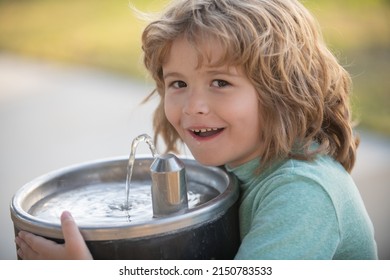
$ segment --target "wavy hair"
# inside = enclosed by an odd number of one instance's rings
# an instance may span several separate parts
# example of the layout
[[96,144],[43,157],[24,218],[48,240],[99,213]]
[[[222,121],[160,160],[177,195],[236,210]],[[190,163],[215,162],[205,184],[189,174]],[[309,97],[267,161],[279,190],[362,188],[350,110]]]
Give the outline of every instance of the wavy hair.
[[[324,44],[320,29],[313,17],[305,7],[296,0],[175,0],[158,19],[148,24],[142,35],[142,47],[144,54],[144,64],[156,83],[156,90],[151,94],[158,93],[161,99],[155,112],[153,121],[156,142],[159,136],[164,140],[169,151],[176,151],[179,139],[179,135],[165,117],[164,108],[164,86],[162,65],[167,58],[173,41],[180,37],[184,37],[195,46],[199,45],[199,40],[211,37],[220,43],[225,53],[219,62],[241,67],[257,91],[261,115],[264,125],[262,137],[266,148],[261,156],[262,166],[266,166],[276,161],[291,158],[310,160],[320,153],[329,155],[342,164],[347,171],[351,171],[355,161],[356,151],[359,141],[353,134],[349,102],[351,87],[351,77]],[[313,151],[313,143],[319,143]]]

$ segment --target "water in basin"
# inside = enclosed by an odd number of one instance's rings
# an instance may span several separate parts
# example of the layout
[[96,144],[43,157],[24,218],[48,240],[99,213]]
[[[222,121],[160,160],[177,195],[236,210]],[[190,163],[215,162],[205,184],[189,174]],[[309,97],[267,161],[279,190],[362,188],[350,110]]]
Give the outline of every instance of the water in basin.
[[[59,223],[61,213],[65,210],[70,211],[79,225],[119,224],[133,222],[146,222],[153,219],[153,215],[150,185],[146,185],[145,182],[138,182],[136,181],[131,184],[132,187],[129,196],[130,205],[126,208],[126,202],[124,199],[124,194],[125,184],[115,183],[104,183],[94,184],[80,188],[75,188],[56,193],[42,199],[32,206],[29,212],[30,214],[38,218],[55,224]],[[189,182],[188,201],[190,209],[202,204],[210,200],[218,195],[218,191],[195,182]]]

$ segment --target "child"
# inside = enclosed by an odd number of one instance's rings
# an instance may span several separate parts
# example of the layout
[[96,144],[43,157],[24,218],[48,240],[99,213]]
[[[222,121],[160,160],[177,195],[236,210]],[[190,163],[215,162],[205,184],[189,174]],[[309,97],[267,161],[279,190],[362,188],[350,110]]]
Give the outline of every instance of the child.
[[[173,2],[162,17],[147,26],[142,37],[145,64],[156,83],[156,90],[161,100],[154,117],[155,141],[160,136],[165,142],[169,151],[177,151],[178,140],[184,142],[191,151],[196,160],[205,165],[224,166],[241,180],[241,192],[239,212],[241,244],[235,259],[377,259],[377,252],[372,225],[358,191],[349,173],[353,168],[358,141],[353,136],[349,110],[350,77],[324,45],[315,22],[307,10],[296,0],[179,0]],[[20,246],[19,255],[23,258],[91,258],[71,216],[66,211],[62,217],[65,245],[58,245],[23,231],[15,242]],[[57,252],[49,256],[45,252]]]

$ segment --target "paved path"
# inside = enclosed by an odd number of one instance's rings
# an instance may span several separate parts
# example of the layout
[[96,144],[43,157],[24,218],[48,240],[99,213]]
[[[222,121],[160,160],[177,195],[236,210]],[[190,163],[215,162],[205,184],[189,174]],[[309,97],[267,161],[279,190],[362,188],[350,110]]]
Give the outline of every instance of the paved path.
[[[151,113],[157,102],[139,106],[140,102],[150,91],[152,87],[126,78],[86,68],[72,68],[30,59],[24,59],[2,54],[0,58],[0,195],[0,223],[2,230],[0,245],[0,259],[15,259],[16,255],[13,240],[13,228],[9,213],[9,204],[12,196],[22,185],[36,177],[56,169],[69,165],[95,159],[128,154],[131,140],[142,132],[152,134],[151,123]],[[390,140],[369,134],[363,133],[356,167],[353,173],[377,232],[377,239],[381,258],[390,259],[389,217],[390,207],[387,201],[390,197]],[[147,148],[139,146],[140,153],[148,153]]]

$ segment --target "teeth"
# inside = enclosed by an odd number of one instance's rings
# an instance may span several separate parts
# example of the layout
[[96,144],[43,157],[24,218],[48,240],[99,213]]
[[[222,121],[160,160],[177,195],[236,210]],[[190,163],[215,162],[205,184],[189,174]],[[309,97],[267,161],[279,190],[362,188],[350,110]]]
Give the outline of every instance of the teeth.
[[202,133],[211,131],[215,131],[219,129],[217,128],[203,128],[201,129],[190,129],[191,131],[197,133],[201,133],[202,131]]

